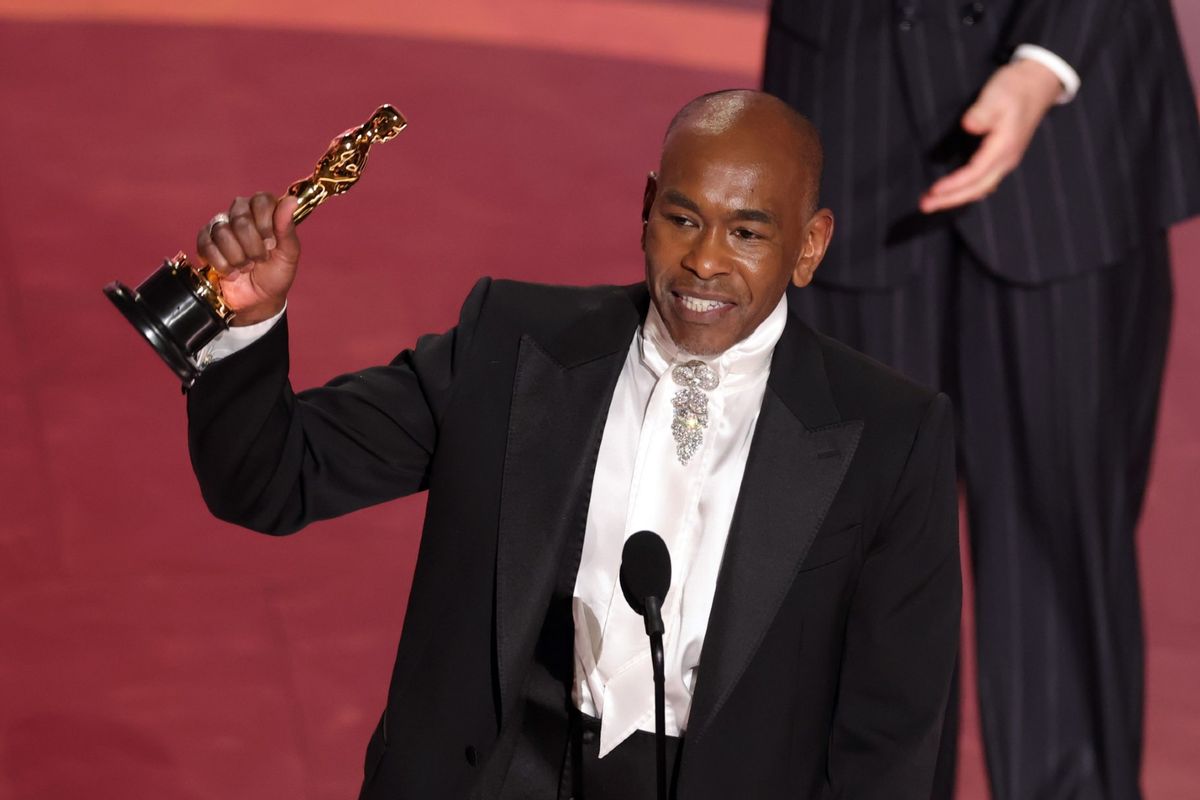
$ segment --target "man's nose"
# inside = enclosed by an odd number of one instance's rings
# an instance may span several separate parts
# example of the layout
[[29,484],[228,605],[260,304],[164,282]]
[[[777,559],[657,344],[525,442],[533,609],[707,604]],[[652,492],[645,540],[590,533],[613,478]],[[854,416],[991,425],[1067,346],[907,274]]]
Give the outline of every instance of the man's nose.
[[715,228],[701,230],[693,241],[691,246],[682,262],[683,266],[704,280],[729,271],[726,265],[726,255],[723,241]]

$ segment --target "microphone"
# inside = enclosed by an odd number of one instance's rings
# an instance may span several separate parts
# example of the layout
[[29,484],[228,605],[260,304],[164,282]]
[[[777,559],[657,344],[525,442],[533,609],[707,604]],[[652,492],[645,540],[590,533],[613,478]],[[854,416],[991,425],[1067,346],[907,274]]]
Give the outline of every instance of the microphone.
[[655,532],[644,530],[635,533],[627,539],[623,548],[619,579],[624,597],[634,611],[643,617],[646,632],[650,639],[653,673],[655,706],[658,800],[667,800],[667,788],[665,756],[665,678],[663,644],[664,625],[661,614],[662,605],[670,586],[671,578],[671,560],[666,544]]
[[671,577],[671,560],[665,543],[655,532],[644,530],[633,534],[624,545],[620,570],[620,583],[625,598],[634,611],[645,618],[646,635],[662,634],[664,630],[661,615],[661,606],[669,589]]

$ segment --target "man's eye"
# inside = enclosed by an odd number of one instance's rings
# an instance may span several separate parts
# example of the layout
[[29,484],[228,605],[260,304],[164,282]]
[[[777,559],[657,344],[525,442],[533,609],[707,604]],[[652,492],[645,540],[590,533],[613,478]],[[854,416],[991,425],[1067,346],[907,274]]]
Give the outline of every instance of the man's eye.
[[691,227],[695,225],[690,219],[685,216],[679,215],[668,215],[668,219],[675,225],[681,227]]
[[763,238],[756,232],[746,228],[739,228],[734,230],[734,235],[743,240],[754,240]]

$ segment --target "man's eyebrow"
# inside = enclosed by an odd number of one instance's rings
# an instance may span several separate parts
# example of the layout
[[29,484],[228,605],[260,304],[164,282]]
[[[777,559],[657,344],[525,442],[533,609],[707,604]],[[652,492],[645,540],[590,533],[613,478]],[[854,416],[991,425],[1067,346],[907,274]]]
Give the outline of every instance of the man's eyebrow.
[[697,203],[679,191],[674,189],[668,189],[664,194],[664,198],[668,203],[682,207],[696,214],[700,214],[700,209]]
[[[757,209],[738,209],[731,217],[736,220],[755,222],[772,225],[778,225],[776,217],[768,211]],[[696,214],[702,213],[697,203],[676,189],[669,189],[664,192],[664,201],[691,211]]]
[[733,214],[733,218],[737,220],[756,222],[771,225],[777,225],[777,221],[774,215],[766,211],[757,209],[740,209]]

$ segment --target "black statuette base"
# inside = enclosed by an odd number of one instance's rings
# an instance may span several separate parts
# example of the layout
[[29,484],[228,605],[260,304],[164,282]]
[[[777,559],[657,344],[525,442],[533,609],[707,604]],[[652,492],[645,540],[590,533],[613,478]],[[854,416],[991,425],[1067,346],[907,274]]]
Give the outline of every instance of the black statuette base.
[[116,280],[104,287],[104,293],[180,379],[186,388],[193,384],[200,372],[195,360],[195,354],[228,326],[210,305],[197,296],[195,289],[196,276],[188,269],[180,269],[168,261],[133,290]]

